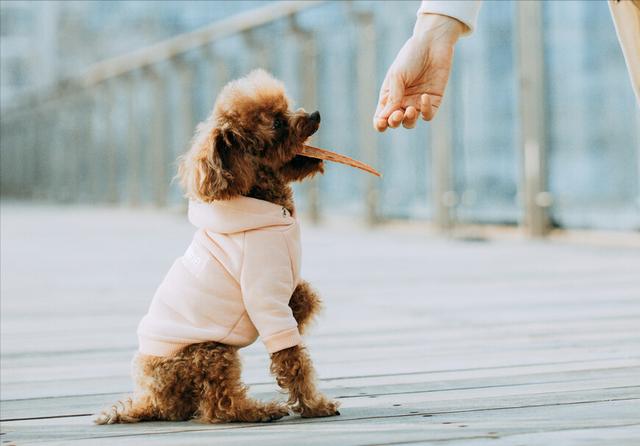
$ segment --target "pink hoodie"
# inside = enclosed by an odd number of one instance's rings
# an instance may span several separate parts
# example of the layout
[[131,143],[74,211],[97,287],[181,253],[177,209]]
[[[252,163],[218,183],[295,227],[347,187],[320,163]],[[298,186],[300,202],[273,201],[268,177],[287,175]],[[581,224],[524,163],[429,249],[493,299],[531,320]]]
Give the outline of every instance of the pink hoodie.
[[242,347],[253,343],[259,334],[270,354],[300,344],[301,339],[296,322],[288,305],[292,293],[299,281],[300,259],[299,225],[284,207],[265,201],[246,197],[210,203],[189,202],[189,219],[198,229],[184,256],[177,259],[156,292],[148,312],[138,326],[139,350],[145,355],[170,356],[189,344],[211,341]]

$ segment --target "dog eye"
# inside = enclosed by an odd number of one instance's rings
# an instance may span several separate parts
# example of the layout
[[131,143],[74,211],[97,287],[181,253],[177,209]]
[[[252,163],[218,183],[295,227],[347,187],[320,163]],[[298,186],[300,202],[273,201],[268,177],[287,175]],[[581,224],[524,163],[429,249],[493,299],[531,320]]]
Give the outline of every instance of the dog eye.
[[283,127],[284,126],[284,122],[281,118],[277,118],[274,120],[273,127],[275,129],[279,129]]

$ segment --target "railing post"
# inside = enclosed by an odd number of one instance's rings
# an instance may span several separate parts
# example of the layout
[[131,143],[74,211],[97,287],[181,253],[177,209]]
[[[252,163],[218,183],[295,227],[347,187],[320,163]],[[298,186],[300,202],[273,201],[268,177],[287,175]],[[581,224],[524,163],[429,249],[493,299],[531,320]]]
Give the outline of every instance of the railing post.
[[[104,82],[101,88],[102,119],[103,123],[102,144],[104,148],[105,164],[103,168],[106,174],[106,192],[105,196],[106,202],[115,204],[118,198],[117,185],[117,154],[116,135],[114,118],[114,114],[115,100],[114,102],[115,87],[112,79]],[[98,166],[98,171],[103,170]]]
[[524,206],[524,214],[523,223],[529,235],[536,237],[544,236],[550,229],[549,211],[552,201],[551,196],[547,189],[547,176],[544,101],[544,52],[542,30],[542,2],[516,2],[517,16],[517,49],[519,77],[520,127],[520,147],[522,159],[522,176],[520,192]]
[[48,164],[45,160],[45,154],[49,150],[45,150],[40,142],[43,133],[41,129],[43,129],[46,121],[46,116],[42,109],[42,105],[35,106],[34,115],[34,127],[39,130],[34,132],[33,138],[34,168],[34,192],[33,197],[39,199],[45,198],[46,179]]
[[454,189],[453,178],[453,143],[451,125],[451,102],[451,90],[442,100],[437,114],[432,122],[431,129],[432,166],[431,171],[433,190],[433,215],[434,221],[439,229],[446,233],[453,229],[455,222],[453,210],[457,203],[457,196]]
[[37,125],[38,131],[35,136],[35,148],[37,155],[37,163],[36,192],[37,198],[41,200],[48,200],[52,199],[51,191],[53,183],[52,170],[53,145],[51,141],[51,137],[48,131],[48,126],[51,119],[53,119],[47,109],[46,104],[42,103],[37,105],[36,120],[35,125]]
[[166,109],[167,105],[164,84],[163,80],[155,68],[150,67],[144,69],[147,78],[149,78],[152,84],[154,100],[150,140],[152,189],[155,203],[158,207],[162,207],[166,205],[167,195],[167,184],[166,165],[167,157],[165,123]]
[[141,203],[140,190],[140,133],[138,123],[138,117],[136,108],[138,101],[138,85],[137,70],[129,73],[125,78],[127,97],[127,173],[127,188],[129,203],[132,206],[137,206]]
[[10,186],[9,167],[12,163],[10,158],[12,151],[10,148],[12,144],[9,132],[9,127],[5,119],[0,122],[0,192],[4,195],[9,195],[13,193]]
[[204,63],[208,64],[207,69],[208,78],[207,87],[205,90],[207,92],[206,113],[210,113],[213,107],[217,94],[229,79],[230,75],[224,59],[217,54],[215,48],[211,45],[202,46],[202,54],[204,59]]
[[[299,77],[302,87],[300,100],[309,112],[317,109],[317,71],[316,67],[317,51],[315,39],[312,32],[301,27],[296,21],[295,16],[291,16],[289,22],[290,31],[296,36],[299,46],[300,61],[298,65],[300,69],[299,73]],[[308,214],[310,219],[314,224],[318,224],[321,219],[321,211],[320,198],[321,192],[319,176],[317,176],[306,182],[307,186]]]
[[50,198],[54,201],[63,201],[64,197],[64,170],[65,172],[64,163],[65,152],[62,131],[64,127],[64,120],[57,116],[56,112],[59,108],[56,101],[48,101],[47,106],[49,112],[54,114],[54,118],[47,123],[49,127],[48,132],[51,136],[50,142],[52,150],[51,164],[52,168],[51,175],[52,183],[50,189]]
[[19,191],[22,198],[28,197],[28,191],[31,174],[30,170],[31,166],[29,158],[29,149],[28,149],[30,137],[29,137],[31,122],[31,113],[26,113],[24,117],[25,122],[21,122],[18,127],[18,146],[17,146],[21,159],[22,169],[17,172],[19,176]]
[[81,101],[81,92],[73,92],[75,93],[66,99],[67,104],[65,108],[71,111],[65,119],[72,122],[67,122],[65,143],[67,154],[66,166],[68,166],[67,183],[68,190],[67,193],[67,199],[72,202],[78,202],[80,187],[80,153],[82,149],[80,145],[81,137],[81,109],[80,105]]
[[16,150],[15,143],[14,132],[11,120],[3,120],[3,124],[0,135],[2,144],[0,148],[0,162],[2,186],[2,192],[11,195],[15,194],[14,178],[15,174],[14,169],[11,169],[10,166],[15,166],[15,156]]
[[[100,171],[98,163],[101,159],[100,152],[102,146],[102,142],[104,130],[104,124],[101,120],[103,105],[101,101],[101,92],[98,88],[94,88],[89,98],[89,105],[91,112],[91,142],[88,167],[87,170],[89,177],[90,186],[89,191],[89,195],[93,201],[97,201],[100,196],[100,182],[99,173]],[[45,120],[47,115],[45,114]]]
[[24,115],[22,120],[16,122],[14,130],[15,134],[14,138],[15,144],[16,162],[14,170],[15,170],[15,186],[17,194],[20,198],[24,198],[25,168],[25,156],[24,149],[26,133],[25,128],[26,125],[24,121],[26,117]]
[[179,77],[180,89],[179,95],[180,99],[180,103],[179,107],[181,129],[179,133],[179,140],[184,144],[188,141],[193,131],[194,126],[193,101],[193,81],[194,77],[192,68],[185,58],[178,58],[175,62],[175,66]]
[[[360,150],[365,161],[376,167],[378,158],[376,138],[371,123],[371,117],[376,107],[377,90],[376,69],[376,61],[375,57],[376,51],[376,39],[374,17],[372,13],[367,11],[358,11],[352,10],[356,20],[357,26],[357,103],[358,138]],[[365,178],[366,208],[367,222],[372,225],[380,222],[379,209],[379,179],[368,174]]]
[[83,89],[79,96],[79,115],[76,123],[77,131],[77,144],[78,148],[77,155],[77,166],[79,190],[76,197],[80,201],[91,201],[91,184],[92,180],[89,174],[90,170],[90,166],[94,161],[91,151],[93,147],[91,130],[92,122],[92,114],[93,112],[90,91]]
[[[177,142],[176,146],[170,150],[170,162],[174,162],[187,148],[193,134],[195,125],[194,113],[193,88],[194,73],[192,64],[187,60],[186,56],[175,58],[175,65],[179,79],[179,103],[180,123]],[[178,193],[181,202],[186,206],[181,194]]]

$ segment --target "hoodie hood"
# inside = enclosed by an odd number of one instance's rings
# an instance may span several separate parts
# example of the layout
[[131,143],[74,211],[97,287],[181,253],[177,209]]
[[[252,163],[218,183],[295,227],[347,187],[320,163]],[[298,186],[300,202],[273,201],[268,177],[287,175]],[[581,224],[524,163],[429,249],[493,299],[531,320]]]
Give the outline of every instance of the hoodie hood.
[[196,227],[219,233],[228,234],[278,226],[285,227],[295,223],[295,219],[284,207],[262,200],[246,197],[239,197],[229,200],[206,203],[190,200],[188,215],[189,221]]

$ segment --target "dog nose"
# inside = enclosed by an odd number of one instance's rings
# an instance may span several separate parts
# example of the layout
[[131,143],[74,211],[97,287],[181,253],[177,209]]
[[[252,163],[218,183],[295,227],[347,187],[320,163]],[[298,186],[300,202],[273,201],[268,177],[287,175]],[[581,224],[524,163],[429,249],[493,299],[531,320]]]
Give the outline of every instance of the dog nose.
[[309,119],[318,123],[320,123],[321,119],[321,117],[319,111],[315,111],[309,115]]

